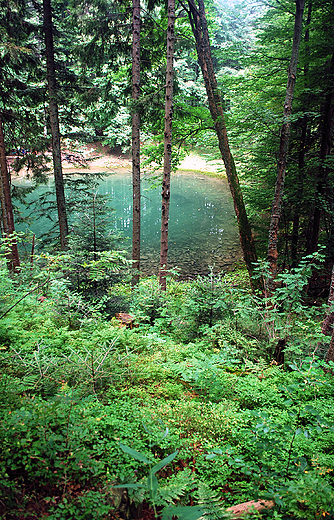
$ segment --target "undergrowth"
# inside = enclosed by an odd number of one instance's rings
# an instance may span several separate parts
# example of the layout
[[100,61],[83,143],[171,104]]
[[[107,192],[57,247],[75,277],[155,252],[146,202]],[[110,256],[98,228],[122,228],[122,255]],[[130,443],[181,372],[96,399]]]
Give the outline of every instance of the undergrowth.
[[[28,267],[15,277],[9,277],[3,264],[0,291],[2,314],[0,324],[1,357],[0,362],[0,436],[2,448],[0,459],[1,516],[7,520],[25,518],[78,519],[141,518],[145,508],[153,508],[156,517],[194,519],[201,517],[226,518],[228,507],[250,500],[273,500],[276,506],[263,513],[261,517],[311,519],[333,515],[334,417],[332,405],[334,392],[333,376],[323,358],[329,341],[319,331],[325,310],[320,307],[309,307],[304,301],[303,290],[313,259],[306,259],[299,269],[283,276],[281,288],[271,300],[252,296],[242,271],[223,276],[210,275],[191,282],[170,281],[167,293],[161,294],[156,278],[145,279],[132,293],[118,285],[111,289],[113,302],[122,301],[125,293],[136,325],[131,331],[105,315],[101,306],[86,301],[67,287],[63,266],[51,269],[49,260],[41,267]],[[281,339],[285,342],[284,363],[279,365],[274,359],[275,344]]]

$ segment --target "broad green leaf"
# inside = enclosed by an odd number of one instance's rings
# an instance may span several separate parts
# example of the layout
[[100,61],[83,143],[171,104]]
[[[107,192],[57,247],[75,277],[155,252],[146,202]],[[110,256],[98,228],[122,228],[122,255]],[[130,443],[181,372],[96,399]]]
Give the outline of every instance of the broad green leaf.
[[121,443],[119,443],[120,448],[126,453],[133,457],[135,459],[145,463],[146,464],[151,464],[152,462],[148,459],[144,455]]
[[151,470],[151,472],[155,474],[157,472],[162,468],[168,464],[175,458],[178,453],[178,450],[176,451],[162,460],[154,466],[153,467]]
[[298,468],[303,474],[308,465],[307,460],[303,457],[299,457],[295,460],[300,468]]
[[280,497],[276,496],[275,497],[275,503],[281,507],[285,506],[284,505],[284,502],[283,501]]
[[[213,451],[213,453],[220,455],[222,455],[222,453],[223,453],[221,449],[217,448],[216,447]],[[231,446],[230,445],[226,445],[225,448],[225,450],[231,449]]]
[[134,489],[143,488],[147,488],[147,486],[142,484],[133,484],[129,483],[129,484],[116,485],[114,486],[113,484],[112,488],[129,488]]
[[169,430],[167,426],[166,429],[163,435],[160,439],[159,442],[160,442],[167,437],[167,436],[169,432]]
[[184,507],[172,507],[164,508],[162,516],[162,520],[172,520],[173,516],[177,516],[179,520],[197,520],[202,517],[205,511],[205,506],[186,506]]
[[157,478],[153,472],[151,471],[149,474],[147,481],[147,485],[150,495],[151,500],[154,501],[157,492],[158,486],[158,482]]

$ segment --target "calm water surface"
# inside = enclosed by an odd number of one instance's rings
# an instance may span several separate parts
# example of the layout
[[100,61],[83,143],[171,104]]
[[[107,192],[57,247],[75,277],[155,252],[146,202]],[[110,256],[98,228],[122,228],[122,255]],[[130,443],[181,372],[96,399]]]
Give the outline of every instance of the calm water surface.
[[[208,265],[215,265],[216,270],[226,269],[241,257],[241,252],[233,204],[226,180],[210,177],[196,173],[176,173],[172,175],[171,184],[169,235],[168,268],[173,268],[177,266],[182,277],[208,273]],[[147,273],[156,273],[160,255],[161,213],[161,188],[151,189],[145,179],[142,183],[141,244],[141,258],[142,270]],[[110,195],[115,212],[115,218],[114,227],[128,237],[132,237],[132,182],[130,174],[118,173],[105,179],[100,185],[100,192]]]
[[[208,266],[215,265],[215,272],[227,268],[242,257],[232,200],[226,180],[193,173],[178,172],[172,175],[171,189],[168,264],[169,268],[179,267],[182,279],[208,273]],[[157,274],[160,256],[161,210],[161,188],[151,189],[147,181],[142,180],[141,247],[141,270],[147,274]],[[100,182],[99,192],[110,197],[110,205],[114,210],[110,224],[111,228],[122,232],[124,239],[122,247],[131,250],[132,224],[132,184],[131,173],[113,173]],[[37,224],[30,228],[38,235]],[[40,222],[38,228],[45,227]]]

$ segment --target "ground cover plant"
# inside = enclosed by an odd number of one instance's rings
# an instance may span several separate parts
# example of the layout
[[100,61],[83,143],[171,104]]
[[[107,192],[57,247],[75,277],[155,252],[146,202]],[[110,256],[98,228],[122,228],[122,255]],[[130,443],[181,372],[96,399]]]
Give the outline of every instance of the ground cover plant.
[[[123,282],[108,289],[110,298],[131,310],[136,326],[129,330],[105,311],[106,307],[85,298],[71,289],[65,272],[69,264],[63,256],[36,258],[34,265],[23,266],[18,274],[9,276],[4,258],[1,273],[1,321],[0,434],[2,447],[0,459],[1,516],[7,520],[24,518],[83,519],[177,517],[192,520],[201,517],[228,518],[227,508],[251,500],[274,500],[275,507],[256,515],[279,519],[292,518],[309,519],[333,516],[334,492],[333,488],[334,456],[333,368],[323,360],[329,341],[321,332],[322,306],[309,306],[303,292],[315,258],[307,258],[291,273],[282,273],[280,291],[264,300],[251,294],[242,269],[226,275],[201,277],[192,282],[170,281],[167,293],[160,293],[156,278],[145,279],[133,292]],[[278,364],[274,357],[277,340],[285,340],[284,364]]]

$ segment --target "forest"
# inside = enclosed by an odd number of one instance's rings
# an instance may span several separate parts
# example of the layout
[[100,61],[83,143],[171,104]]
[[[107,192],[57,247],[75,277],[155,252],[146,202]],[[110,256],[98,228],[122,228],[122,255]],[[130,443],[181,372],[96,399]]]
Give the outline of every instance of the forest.
[[[0,198],[1,202],[0,285],[0,517],[6,520],[198,520],[243,519],[310,520],[334,517],[334,172],[333,151],[334,99],[334,0],[0,0]],[[191,155],[200,166],[182,174],[182,162]],[[158,216],[148,202],[159,191]],[[117,203],[127,210],[120,229]],[[157,246],[147,243],[147,231],[153,229]],[[182,229],[183,250],[175,235],[176,224]],[[127,186],[118,191],[109,183],[113,178]],[[184,175],[187,183],[177,187],[177,177]],[[203,167],[204,161],[215,165],[214,169]],[[129,187],[130,200],[123,195]]]

